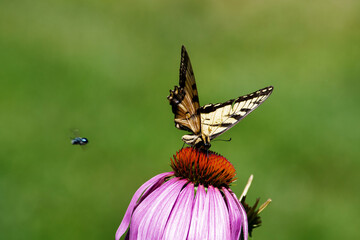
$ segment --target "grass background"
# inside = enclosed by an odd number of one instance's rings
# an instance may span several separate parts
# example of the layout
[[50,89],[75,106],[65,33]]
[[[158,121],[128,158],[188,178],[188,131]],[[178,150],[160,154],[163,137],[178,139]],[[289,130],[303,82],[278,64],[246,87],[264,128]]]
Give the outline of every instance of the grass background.
[[[251,173],[255,176],[248,198],[252,203],[258,196],[264,201],[271,196],[273,203],[262,214],[263,226],[254,231],[253,239],[359,239],[360,131],[359,125],[360,31],[360,2],[355,0],[333,0],[297,1],[293,0],[191,1],[121,1],[41,0],[35,1],[1,0],[0,8],[0,239],[112,239],[133,194],[142,183],[158,173],[169,171],[169,158],[183,145],[180,139],[184,132],[175,129],[170,106],[166,98],[170,89],[177,85],[180,56],[180,47],[183,43],[189,52],[197,81],[201,104],[221,102],[272,84],[275,88],[273,95],[257,110],[220,138],[232,138],[231,143],[221,142],[214,143],[212,149],[227,157],[236,167],[239,179],[231,188],[239,195]],[[77,128],[91,141],[85,150],[70,144],[70,128]]]

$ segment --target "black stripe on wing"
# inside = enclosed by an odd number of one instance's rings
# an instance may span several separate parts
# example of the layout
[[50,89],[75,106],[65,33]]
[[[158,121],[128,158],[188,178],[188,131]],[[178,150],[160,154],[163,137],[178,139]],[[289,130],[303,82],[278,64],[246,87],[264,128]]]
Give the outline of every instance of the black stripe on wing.
[[190,60],[190,59],[185,47],[183,46],[182,45],[181,52],[181,60],[179,74],[179,84],[181,88],[185,88],[185,86],[187,82],[191,85],[191,89],[197,92],[197,91],[194,74]]
[[203,133],[213,139],[228,130],[235,125],[242,119],[254,110],[269,97],[273,90],[273,86],[271,86],[259,90],[250,94],[234,99],[228,101],[223,103],[213,104],[206,105],[200,108],[200,110],[202,121],[202,129]]
[[[273,86],[269,86],[269,87],[264,88],[250,94],[242,96],[236,99],[232,99],[225,102],[224,103],[210,104],[205,105],[200,108],[200,113],[208,113],[216,111],[216,109],[221,108],[228,105],[233,105],[234,103],[244,101],[255,98],[256,97],[266,95],[270,96],[273,90]],[[256,104],[260,104],[259,102]]]

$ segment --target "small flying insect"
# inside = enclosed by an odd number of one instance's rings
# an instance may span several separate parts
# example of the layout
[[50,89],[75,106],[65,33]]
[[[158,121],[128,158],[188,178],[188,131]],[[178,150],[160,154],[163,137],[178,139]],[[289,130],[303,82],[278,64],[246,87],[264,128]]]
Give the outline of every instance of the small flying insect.
[[75,136],[76,137],[71,138],[71,144],[74,145],[81,145],[81,146],[85,145],[89,142],[87,138],[81,137],[80,137],[78,129],[73,129],[72,131]]
[[72,145],[86,145],[88,143],[88,139],[86,138],[77,137],[71,140]]

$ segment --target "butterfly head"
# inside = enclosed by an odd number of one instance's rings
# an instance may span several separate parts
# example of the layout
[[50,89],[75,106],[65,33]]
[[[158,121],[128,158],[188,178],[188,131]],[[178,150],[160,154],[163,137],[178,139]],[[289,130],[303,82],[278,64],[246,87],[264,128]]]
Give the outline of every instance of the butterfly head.
[[210,137],[204,134],[201,135],[202,142],[201,140],[198,144],[199,148],[208,149],[211,147],[210,141]]

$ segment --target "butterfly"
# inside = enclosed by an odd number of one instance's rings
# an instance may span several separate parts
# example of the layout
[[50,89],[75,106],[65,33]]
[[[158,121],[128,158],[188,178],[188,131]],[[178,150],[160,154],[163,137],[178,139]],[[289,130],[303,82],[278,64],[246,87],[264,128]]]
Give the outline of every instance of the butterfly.
[[228,130],[249,114],[261,104],[269,97],[273,90],[272,86],[267,87],[246,95],[233,99],[227,101],[223,103],[210,104],[200,107],[198,94],[194,74],[188,54],[184,46],[182,46],[180,68],[179,86],[175,86],[174,90],[170,90],[170,95],[167,97],[172,107],[172,111],[176,117],[174,119],[176,128],[191,132],[192,134],[183,135],[182,140],[187,144],[194,147],[202,149],[209,149],[211,145],[210,141]]

